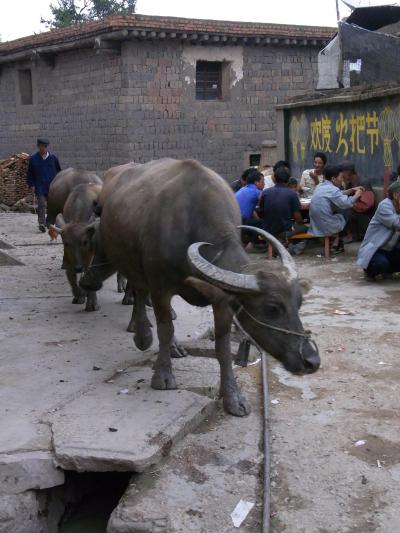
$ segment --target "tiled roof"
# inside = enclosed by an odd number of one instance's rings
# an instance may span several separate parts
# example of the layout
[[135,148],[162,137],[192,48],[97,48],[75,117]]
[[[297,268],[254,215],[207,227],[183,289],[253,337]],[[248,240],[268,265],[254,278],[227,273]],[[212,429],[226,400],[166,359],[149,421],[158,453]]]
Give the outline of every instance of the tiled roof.
[[0,43],[0,57],[37,47],[56,45],[76,42],[77,46],[88,38],[118,30],[145,30],[159,32],[198,34],[209,34],[232,37],[245,38],[262,37],[298,39],[307,39],[327,41],[335,34],[336,28],[262,23],[222,21],[139,15],[130,16],[114,16],[61,29],[53,30],[7,42]]

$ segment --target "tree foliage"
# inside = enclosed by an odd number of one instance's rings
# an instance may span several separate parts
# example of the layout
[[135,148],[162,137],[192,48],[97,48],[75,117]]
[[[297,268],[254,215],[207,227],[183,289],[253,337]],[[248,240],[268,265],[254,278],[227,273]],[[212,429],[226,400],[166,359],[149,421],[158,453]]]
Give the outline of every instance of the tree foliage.
[[61,28],[74,25],[91,20],[97,20],[112,15],[130,15],[135,13],[136,4],[137,0],[58,0],[54,3],[50,4],[50,9],[53,17],[49,20],[41,19],[41,23],[45,24],[49,28]]

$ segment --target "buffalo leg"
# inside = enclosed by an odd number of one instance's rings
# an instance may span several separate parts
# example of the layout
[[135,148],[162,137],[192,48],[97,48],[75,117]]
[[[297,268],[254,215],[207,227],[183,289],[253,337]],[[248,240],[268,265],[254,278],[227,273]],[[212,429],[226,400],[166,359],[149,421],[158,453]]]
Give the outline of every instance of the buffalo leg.
[[88,312],[98,311],[99,307],[97,300],[97,295],[96,291],[89,291],[87,295],[85,311]]
[[72,303],[75,304],[81,304],[85,303],[85,297],[86,295],[84,291],[78,286],[77,281],[77,277],[75,272],[67,268],[66,272],[67,278],[70,284],[73,294],[73,298]]
[[245,398],[241,393],[236,381],[233,373],[231,352],[230,345],[230,335],[232,319],[232,315],[225,303],[213,304],[214,319],[215,325],[215,344],[216,354],[220,367],[221,378],[220,391],[220,395],[223,400],[223,405],[226,412],[236,416],[244,416],[250,414],[250,407]]
[[152,377],[151,384],[152,388],[160,390],[177,388],[175,378],[172,372],[171,361],[171,348],[174,338],[174,329],[172,321],[170,298],[165,296],[156,298],[152,295],[153,306],[157,322],[157,330],[159,342],[159,353],[154,366],[154,373]]
[[143,351],[147,349],[151,346],[153,339],[151,328],[151,324],[147,316],[145,304],[147,296],[147,292],[140,290],[136,292],[135,305],[133,306],[132,317],[127,331],[134,331],[134,340],[136,347]]
[[118,272],[117,273],[117,289],[118,293],[122,293],[126,291],[127,284],[126,279],[123,275]]
[[122,301],[122,305],[134,305],[134,291],[131,287],[129,283],[127,283],[125,289],[125,293]]

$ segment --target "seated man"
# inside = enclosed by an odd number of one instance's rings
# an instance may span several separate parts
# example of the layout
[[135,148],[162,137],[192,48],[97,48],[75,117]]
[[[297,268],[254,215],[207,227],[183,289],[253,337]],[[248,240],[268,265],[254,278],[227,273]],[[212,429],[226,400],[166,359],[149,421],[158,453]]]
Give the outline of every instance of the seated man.
[[[343,182],[340,167],[336,166],[325,167],[325,179],[315,190],[311,200],[310,209],[310,233],[316,236],[324,236],[340,234],[344,230],[349,215],[349,211],[355,202],[361,195],[363,191],[363,187],[357,187],[342,191],[340,188]],[[339,238],[338,244],[334,247],[336,252],[340,252],[344,251],[343,239]]]
[[289,171],[285,167],[280,167],[275,172],[275,186],[267,189],[263,191],[260,202],[260,211],[264,220],[264,229],[276,237],[286,240],[287,236],[306,231],[307,227],[303,225],[303,220],[301,214],[301,204],[297,192],[288,188],[288,184],[290,177]]
[[302,197],[307,198],[311,198],[313,194],[316,187],[323,181],[325,168],[327,162],[327,158],[324,152],[316,152],[314,155],[313,169],[305,170],[302,174],[300,181],[299,188],[299,192]]
[[247,179],[248,175],[255,171],[254,167],[249,167],[242,173],[241,177],[230,184],[230,186],[234,193],[238,192],[239,190],[247,184]]
[[275,172],[280,168],[286,168],[289,172],[290,174],[290,166],[288,162],[284,160],[280,160],[276,162],[272,168],[272,173],[267,174],[267,176],[264,172],[265,181],[264,188],[264,190],[271,187],[274,187],[275,183]]
[[347,226],[348,235],[347,236],[348,240],[345,242],[358,241],[362,241],[369,223],[373,215],[375,206],[375,197],[371,183],[368,179],[361,179],[358,175],[354,164],[350,161],[345,161],[338,166],[340,167],[345,189],[355,188],[355,186],[362,186],[364,190],[363,194],[353,206],[351,210]]
[[357,264],[363,268],[368,278],[373,279],[378,275],[386,276],[400,271],[400,248],[399,244],[400,230],[400,181],[394,181],[388,189],[388,197],[380,202],[376,211],[369,225],[363,241],[362,242],[358,253]]
[[262,227],[262,221],[258,216],[256,212],[256,208],[258,204],[260,196],[264,186],[264,177],[262,173],[254,169],[247,177],[247,184],[243,187],[235,194],[241,213],[242,219],[242,223],[246,225],[251,225],[259,227]]

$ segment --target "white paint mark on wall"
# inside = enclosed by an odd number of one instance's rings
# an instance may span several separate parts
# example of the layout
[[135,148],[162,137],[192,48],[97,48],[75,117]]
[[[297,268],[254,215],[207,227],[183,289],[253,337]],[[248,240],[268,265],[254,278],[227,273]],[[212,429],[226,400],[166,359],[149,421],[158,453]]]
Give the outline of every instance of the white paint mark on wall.
[[[187,45],[183,48],[182,58],[185,65],[189,65],[195,69],[197,61],[214,61],[229,62],[231,66],[232,78],[229,85],[232,87],[238,83],[243,77],[243,47],[239,46],[224,46],[223,48],[216,46],[208,46],[202,47]],[[195,83],[195,77],[186,75],[184,79],[187,84]]]

